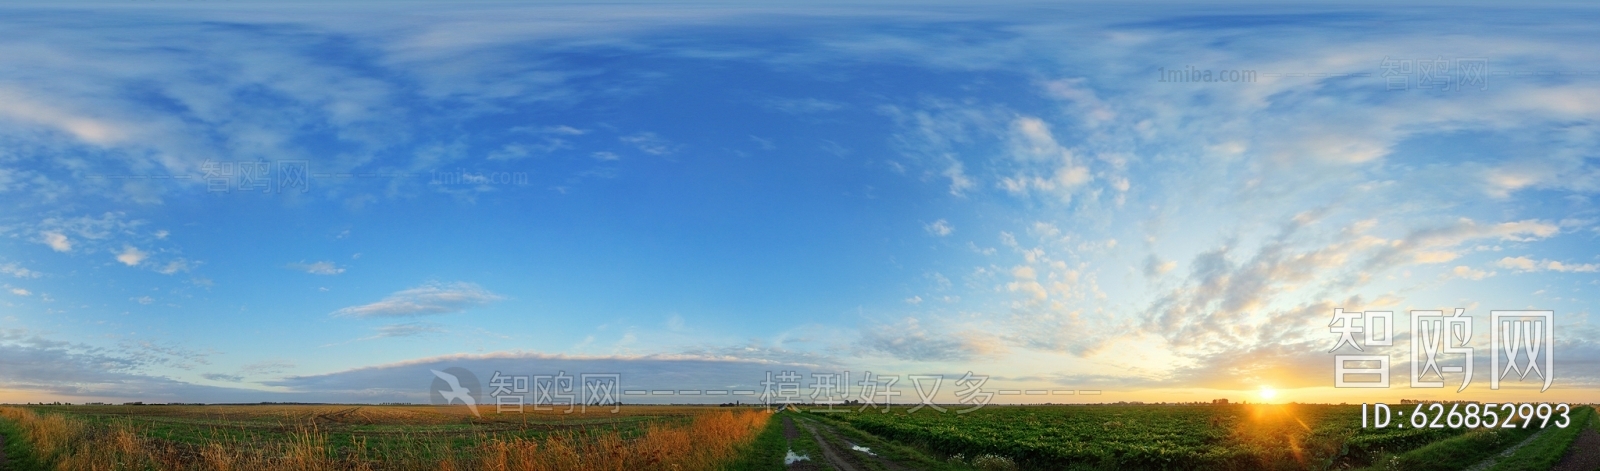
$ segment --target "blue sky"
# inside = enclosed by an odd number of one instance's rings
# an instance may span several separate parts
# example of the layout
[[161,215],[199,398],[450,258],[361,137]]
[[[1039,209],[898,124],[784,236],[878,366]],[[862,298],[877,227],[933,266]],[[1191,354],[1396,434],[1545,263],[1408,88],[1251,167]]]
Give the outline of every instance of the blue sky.
[[[1489,309],[1556,310],[1557,384],[1545,397],[1582,397],[1600,387],[1600,331],[1589,318],[1600,269],[1595,193],[1600,190],[1600,51],[1588,46],[1598,12],[1587,7],[1451,10],[1360,7],[870,6],[729,5],[84,3],[0,5],[8,33],[0,47],[0,312],[0,400],[425,401],[430,367],[464,366],[478,373],[620,372],[643,388],[754,387],[764,371],[873,371],[886,374],[987,374],[1001,387],[1103,389],[1111,400],[1198,400],[1271,386],[1300,401],[1446,396],[1441,390],[1333,391],[1331,310],[1465,309],[1480,320],[1473,340],[1486,360]],[[1163,81],[1167,70],[1254,74],[1248,82]],[[1439,64],[1438,83],[1422,84],[1424,62]]]

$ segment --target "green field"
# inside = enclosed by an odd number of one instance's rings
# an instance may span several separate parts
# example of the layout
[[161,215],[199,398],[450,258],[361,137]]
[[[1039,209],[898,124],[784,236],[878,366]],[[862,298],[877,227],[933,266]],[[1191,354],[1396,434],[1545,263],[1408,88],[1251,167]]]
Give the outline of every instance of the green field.
[[1539,435],[1514,457],[1496,465],[1508,469],[1542,469],[1509,467],[1519,462],[1553,463],[1565,454],[1574,434],[1594,415],[1591,407],[1574,410],[1572,427],[1542,434],[1537,422],[1528,427],[1484,429],[1452,428],[1362,428],[1359,406],[1327,405],[1095,405],[1089,406],[990,407],[964,414],[923,409],[913,414],[905,410],[808,414],[835,424],[936,453],[940,458],[990,456],[1006,457],[1024,469],[1341,469],[1371,467],[1382,469],[1460,469],[1476,465],[1535,435]]
[[108,463],[115,469],[656,469],[798,470],[864,470],[1324,469],[1551,469],[1570,453],[1581,431],[1595,426],[1593,407],[1574,408],[1571,427],[1457,428],[1362,428],[1359,405],[1115,405],[991,406],[964,414],[932,410],[849,411],[814,408],[771,414],[754,409],[687,406],[626,406],[614,414],[607,409],[571,414],[554,411],[474,416],[461,407],[276,405],[228,406],[42,406],[0,408],[0,428],[10,469],[82,469]]

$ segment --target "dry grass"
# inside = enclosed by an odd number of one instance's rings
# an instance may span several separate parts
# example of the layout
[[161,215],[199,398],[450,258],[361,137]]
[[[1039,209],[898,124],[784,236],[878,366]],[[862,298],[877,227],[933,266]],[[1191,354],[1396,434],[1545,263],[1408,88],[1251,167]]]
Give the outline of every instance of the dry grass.
[[539,471],[548,470],[602,470],[669,469],[696,470],[712,469],[733,459],[742,445],[750,443],[771,418],[769,413],[755,411],[721,411],[698,415],[691,424],[681,427],[651,425],[638,439],[626,440],[613,433],[590,438],[569,432],[542,440],[497,440],[484,445],[477,468],[492,471],[513,470]]
[[[248,443],[224,440],[195,445],[148,438],[133,422],[93,425],[66,414],[36,412],[27,408],[0,407],[0,418],[16,423],[39,459],[59,470],[153,469],[158,470],[292,470],[296,471],[406,469],[475,470],[551,470],[714,469],[734,458],[762,429],[771,415],[753,410],[730,411],[695,408],[645,410],[636,414],[690,415],[694,418],[683,426],[656,422],[629,436],[614,428],[597,427],[568,429],[539,438],[506,438],[482,436],[464,452],[441,443],[422,440],[399,455],[374,454],[359,440],[353,449],[329,447],[328,434],[311,419],[350,408],[288,406],[280,407],[205,411],[223,421],[270,417],[304,419],[283,440]],[[420,408],[377,408],[344,414],[342,420],[389,424],[402,423],[436,424],[463,420],[448,409]],[[536,414],[532,417],[486,416],[484,422],[605,420],[616,415],[584,414]],[[175,408],[158,412],[180,414],[187,411]]]
[[132,415],[149,418],[208,419],[230,423],[288,423],[330,420],[350,424],[386,424],[429,425],[471,423],[512,423],[527,422],[550,423],[618,420],[642,416],[655,417],[694,416],[706,411],[705,407],[683,406],[650,406],[636,405],[624,406],[615,412],[609,407],[574,408],[569,413],[565,408],[535,410],[529,407],[522,413],[494,414],[491,407],[484,409],[482,417],[475,417],[466,406],[404,405],[365,406],[333,405],[171,405],[130,407],[114,405],[73,406],[69,409],[77,414]]

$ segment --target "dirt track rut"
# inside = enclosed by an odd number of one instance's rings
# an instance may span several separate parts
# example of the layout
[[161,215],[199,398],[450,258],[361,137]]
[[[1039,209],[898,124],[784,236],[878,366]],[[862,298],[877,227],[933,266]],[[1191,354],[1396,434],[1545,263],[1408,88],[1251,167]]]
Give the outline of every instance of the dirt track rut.
[[818,431],[816,426],[810,421],[803,421],[803,425],[822,450],[825,460],[838,471],[864,471],[864,468],[858,466],[854,459],[853,455],[837,448],[834,444],[829,441],[824,439]]
[[1600,427],[1600,423],[1592,422],[1589,427],[1580,432],[1568,449],[1566,455],[1551,469],[1559,471],[1591,471],[1600,469],[1600,433],[1596,430]]
[[[792,418],[787,415],[783,415],[783,431],[784,437],[792,444],[789,446],[791,454],[793,451],[792,441],[802,437]],[[799,460],[787,465],[787,470],[792,471],[819,471],[823,468],[811,460]]]
[[825,423],[808,419],[801,422],[820,446],[828,463],[840,471],[868,471],[876,468],[866,464],[870,462],[878,463],[882,468],[894,471],[909,471],[910,469],[894,461],[881,456],[873,455],[850,449],[842,448],[835,443],[850,443],[843,439],[834,427]]

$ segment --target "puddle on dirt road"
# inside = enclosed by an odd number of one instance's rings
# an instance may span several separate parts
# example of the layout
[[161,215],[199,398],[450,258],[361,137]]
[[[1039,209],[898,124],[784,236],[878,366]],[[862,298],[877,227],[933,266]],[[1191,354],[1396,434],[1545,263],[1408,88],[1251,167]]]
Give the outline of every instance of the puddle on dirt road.
[[786,455],[784,461],[786,466],[792,464],[797,461],[810,460],[809,455],[797,455],[793,450],[789,450]]
[[851,449],[857,451],[863,452],[870,456],[876,456],[870,449],[869,447],[865,447],[851,443]]

